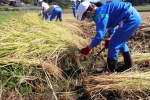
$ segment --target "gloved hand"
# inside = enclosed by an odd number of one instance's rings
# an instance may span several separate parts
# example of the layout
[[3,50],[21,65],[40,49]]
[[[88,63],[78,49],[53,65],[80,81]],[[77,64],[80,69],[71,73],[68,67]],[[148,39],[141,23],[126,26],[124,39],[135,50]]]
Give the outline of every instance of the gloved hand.
[[106,49],[107,47],[108,49],[108,44],[110,40],[110,38],[106,39],[105,40],[105,45],[104,43]]
[[86,55],[90,52],[90,48],[89,50],[88,46],[85,48],[81,49],[81,51],[80,52],[85,55]]

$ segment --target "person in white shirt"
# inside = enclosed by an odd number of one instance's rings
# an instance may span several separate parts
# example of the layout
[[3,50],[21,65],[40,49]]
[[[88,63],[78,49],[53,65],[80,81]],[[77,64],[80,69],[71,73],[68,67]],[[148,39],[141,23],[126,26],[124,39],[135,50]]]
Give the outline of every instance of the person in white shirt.
[[[46,3],[42,1],[44,0],[38,0],[38,3],[40,3],[42,7],[42,13],[44,13],[49,7],[50,6]],[[51,16],[47,13],[46,12],[45,18],[46,22],[49,18]]]

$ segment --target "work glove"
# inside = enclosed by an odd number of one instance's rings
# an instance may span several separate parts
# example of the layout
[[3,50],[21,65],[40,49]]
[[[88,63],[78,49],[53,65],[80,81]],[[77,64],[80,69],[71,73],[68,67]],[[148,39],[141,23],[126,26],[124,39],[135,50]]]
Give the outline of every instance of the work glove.
[[106,50],[108,48],[108,44],[110,40],[110,38],[106,39],[105,40],[105,45],[104,43]]
[[88,46],[85,48],[81,49],[80,53],[81,51],[81,54],[87,55],[90,51],[90,48],[89,50]]

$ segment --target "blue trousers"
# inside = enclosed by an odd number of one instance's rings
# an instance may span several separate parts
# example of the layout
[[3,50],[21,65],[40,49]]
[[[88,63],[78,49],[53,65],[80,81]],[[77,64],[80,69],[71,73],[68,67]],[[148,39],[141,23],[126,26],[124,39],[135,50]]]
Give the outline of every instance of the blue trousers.
[[129,49],[126,43],[127,41],[132,35],[138,27],[139,26],[141,22],[141,18],[139,14],[136,9],[135,9],[132,7],[130,7],[128,11],[125,15],[123,19],[123,24],[119,26],[115,33],[112,36],[110,42],[109,40],[108,49],[108,58],[112,60],[117,60],[118,58],[118,52],[120,49],[120,52],[128,52],[129,50]]
[[50,21],[54,21],[55,17],[58,16],[60,23],[62,20],[62,12],[61,8],[57,7],[58,8],[54,8],[54,10],[52,12],[50,19]]
[[71,9],[73,10],[73,14],[76,19],[76,9]]
[[47,22],[50,16],[48,13],[46,13],[45,18],[45,19]]

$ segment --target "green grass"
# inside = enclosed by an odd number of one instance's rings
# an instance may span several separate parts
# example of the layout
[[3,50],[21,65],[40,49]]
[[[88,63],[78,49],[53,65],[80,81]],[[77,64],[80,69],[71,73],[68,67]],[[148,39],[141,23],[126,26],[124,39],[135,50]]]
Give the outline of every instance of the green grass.
[[139,12],[146,11],[150,11],[150,5],[147,5],[143,6],[134,6]]
[[72,9],[62,9],[63,13],[72,13]]
[[[10,19],[9,18],[13,16],[17,16],[23,13],[25,13],[29,12],[31,10],[21,10],[23,11],[0,11],[0,24],[1,24],[6,21]],[[146,11],[150,11],[150,5],[147,5],[143,6],[134,6],[139,12]],[[70,8],[66,9],[62,9],[63,13],[72,13],[72,9],[68,9]],[[41,11],[39,10],[32,10],[31,11],[36,12]]]
[[[8,21],[10,17],[22,15],[20,14],[25,13],[30,12],[30,11],[30,10],[21,10],[23,11],[0,11],[0,24],[1,24],[7,21],[7,19]],[[139,12],[146,11],[150,11],[150,5],[147,5],[143,6],[134,6]],[[63,13],[72,13],[72,9],[62,9]],[[39,10],[31,10],[32,11],[35,12],[41,11]]]
[[0,11],[1,15],[0,13],[0,24],[1,24],[11,17],[11,14],[15,13],[13,12],[14,13],[5,11]]
[[28,11],[0,11],[0,24],[1,24],[7,21],[12,17],[19,16],[27,12]]
[[[7,21],[12,17],[17,16],[19,16],[28,12],[37,12],[37,13],[41,10],[24,10],[20,11],[0,11],[0,24],[1,24]],[[72,9],[62,9],[63,13],[72,13]]]

